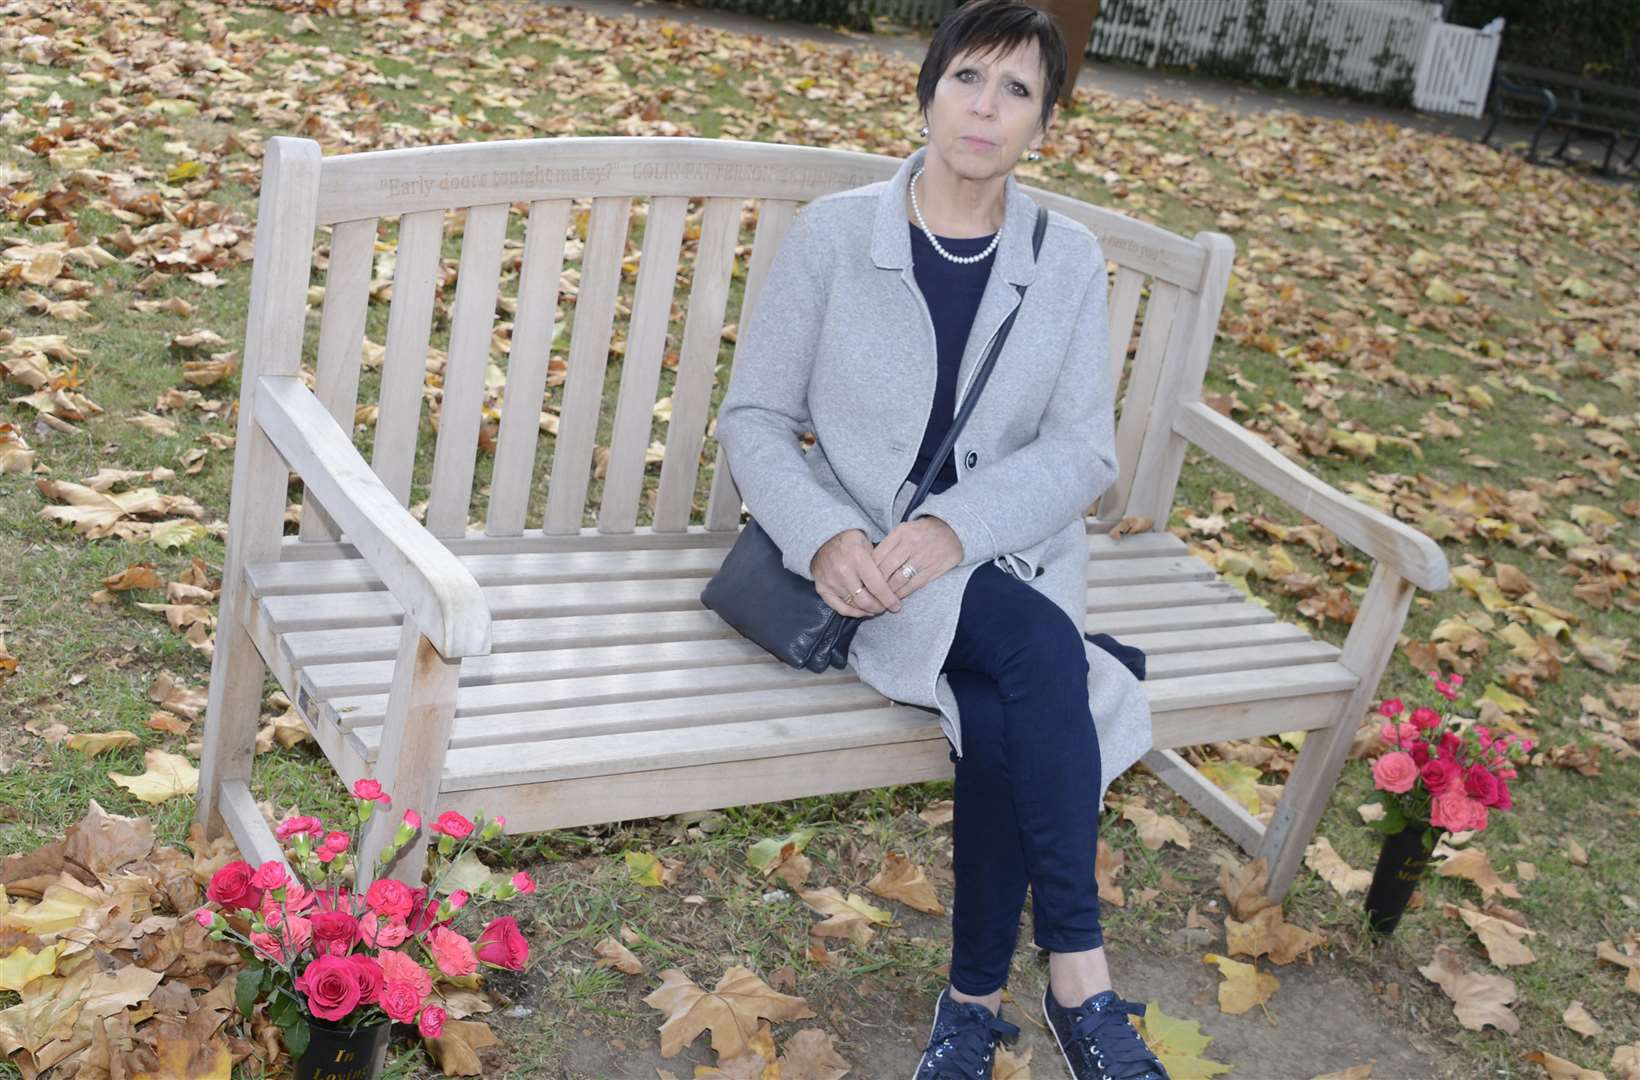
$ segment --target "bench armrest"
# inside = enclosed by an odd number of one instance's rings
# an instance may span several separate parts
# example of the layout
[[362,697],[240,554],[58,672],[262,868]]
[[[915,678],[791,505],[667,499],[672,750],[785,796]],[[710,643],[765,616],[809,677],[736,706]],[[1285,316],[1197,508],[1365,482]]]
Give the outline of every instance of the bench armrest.
[[1449,585],[1448,565],[1440,546],[1425,534],[1346,495],[1288,460],[1263,440],[1200,401],[1182,403],[1173,426],[1177,433],[1240,475],[1326,527],[1408,581],[1425,590],[1440,591]]
[[292,376],[260,376],[255,397],[256,420],[273,445],[343,531],[421,631],[445,659],[490,653],[492,616],[476,580],[455,555],[409,514],[368,466],[341,427],[300,380]]

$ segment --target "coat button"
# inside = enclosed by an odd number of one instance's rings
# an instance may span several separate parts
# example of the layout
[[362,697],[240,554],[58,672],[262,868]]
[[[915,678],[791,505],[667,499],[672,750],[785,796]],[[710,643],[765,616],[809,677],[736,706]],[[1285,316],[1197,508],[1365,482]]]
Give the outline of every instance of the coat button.
[[965,462],[967,467],[971,469],[975,467],[978,460],[977,452],[973,451],[969,451],[966,456]]

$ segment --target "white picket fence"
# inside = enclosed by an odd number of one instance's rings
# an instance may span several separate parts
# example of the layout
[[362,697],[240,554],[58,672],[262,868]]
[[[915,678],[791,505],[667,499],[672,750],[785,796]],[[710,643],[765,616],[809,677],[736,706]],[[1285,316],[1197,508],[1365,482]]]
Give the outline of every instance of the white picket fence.
[[1410,96],[1415,68],[1427,29],[1440,21],[1441,6],[1428,0],[1105,0],[1094,27],[1089,54],[1150,65],[1191,66],[1206,73],[1284,78],[1294,87],[1300,82],[1328,84],[1367,92]]
[[1431,27],[1416,69],[1413,102],[1418,109],[1470,116],[1482,115],[1502,37],[1504,21],[1500,16],[1479,30],[1444,24]]
[[[1338,87],[1410,100],[1420,109],[1480,116],[1501,38],[1501,18],[1481,31],[1442,23],[1440,4],[1429,0],[1103,0],[1087,49],[1088,56],[1145,64],[1190,67],[1204,73],[1235,77],[1249,74],[1286,80],[1290,87],[1303,83]],[[860,0],[870,12],[913,25],[933,26],[957,6],[958,0]]]

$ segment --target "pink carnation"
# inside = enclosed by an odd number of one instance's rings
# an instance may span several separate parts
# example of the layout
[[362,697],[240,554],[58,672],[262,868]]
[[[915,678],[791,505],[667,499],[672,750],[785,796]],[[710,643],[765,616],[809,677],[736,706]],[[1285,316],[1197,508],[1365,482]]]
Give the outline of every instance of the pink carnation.
[[1413,787],[1419,775],[1419,768],[1408,752],[1396,751],[1382,755],[1374,764],[1372,770],[1375,784],[1381,790],[1396,793],[1404,793]]
[[475,830],[472,822],[456,811],[446,811],[437,818],[432,827],[433,832],[459,840],[467,838]]
[[293,816],[286,819],[276,827],[275,834],[278,839],[283,841],[300,834],[307,834],[315,836],[322,835],[324,831],[322,823],[317,817],[307,816]]
[[361,1004],[377,1004],[384,981],[384,974],[380,963],[374,958],[362,953],[350,954],[346,959],[353,965],[361,993]]
[[365,896],[365,903],[374,911],[381,915],[389,917],[407,918],[412,910],[414,901],[410,887],[403,882],[393,879],[384,878],[374,881],[370,886]]
[[359,918],[360,939],[372,947],[389,949],[401,944],[410,936],[409,927],[402,918],[383,919],[374,912],[368,912]]
[[426,939],[426,945],[440,971],[450,977],[460,977],[472,974],[477,970],[477,959],[471,942],[457,932],[440,925],[430,929]]
[[1401,714],[1404,707],[1402,701],[1398,698],[1393,698],[1380,703],[1378,710],[1380,714],[1386,717],[1393,718]]
[[1428,730],[1441,726],[1441,715],[1433,709],[1421,705],[1411,713],[1410,722],[1416,728],[1423,730]]
[[1459,788],[1434,797],[1431,807],[1431,824],[1455,832],[1484,829],[1488,822],[1488,810],[1484,805],[1472,799]]
[[284,864],[277,860],[267,860],[256,870],[252,880],[254,885],[259,889],[268,891],[285,886],[290,879]]
[[536,892],[536,886],[529,874],[521,871],[515,873],[512,878],[512,883],[518,893],[526,895]]
[[1484,766],[1478,763],[1471,766],[1467,771],[1464,778],[1464,791],[1472,798],[1487,806],[1495,805],[1497,794],[1497,787],[1502,782]]
[[357,798],[374,801],[384,806],[390,806],[391,800],[384,792],[379,782],[373,779],[361,779],[354,784],[353,793]]
[[417,996],[417,1003],[432,990],[432,979],[429,973],[413,959],[401,952],[395,951],[387,951],[380,954],[378,959],[383,969],[385,979],[389,982],[407,983],[415,989]]

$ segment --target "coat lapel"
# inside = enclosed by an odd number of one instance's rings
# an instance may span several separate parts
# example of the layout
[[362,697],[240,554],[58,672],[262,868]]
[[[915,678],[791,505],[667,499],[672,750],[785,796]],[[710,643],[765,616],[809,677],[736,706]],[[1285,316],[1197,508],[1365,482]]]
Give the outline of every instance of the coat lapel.
[[[1015,285],[1029,285],[1036,275],[1036,263],[1031,246],[1037,208],[1010,172],[1005,180],[1006,207],[1003,234],[959,366],[955,409],[959,409],[970,378],[991,339],[1006,318],[1021,301]],[[907,192],[911,176],[922,165],[928,150],[924,145],[907,158],[879,196],[872,237],[872,260],[878,268],[900,270],[902,280],[914,295],[921,297],[915,281],[906,210]],[[928,366],[932,373],[936,360],[931,354]]]

